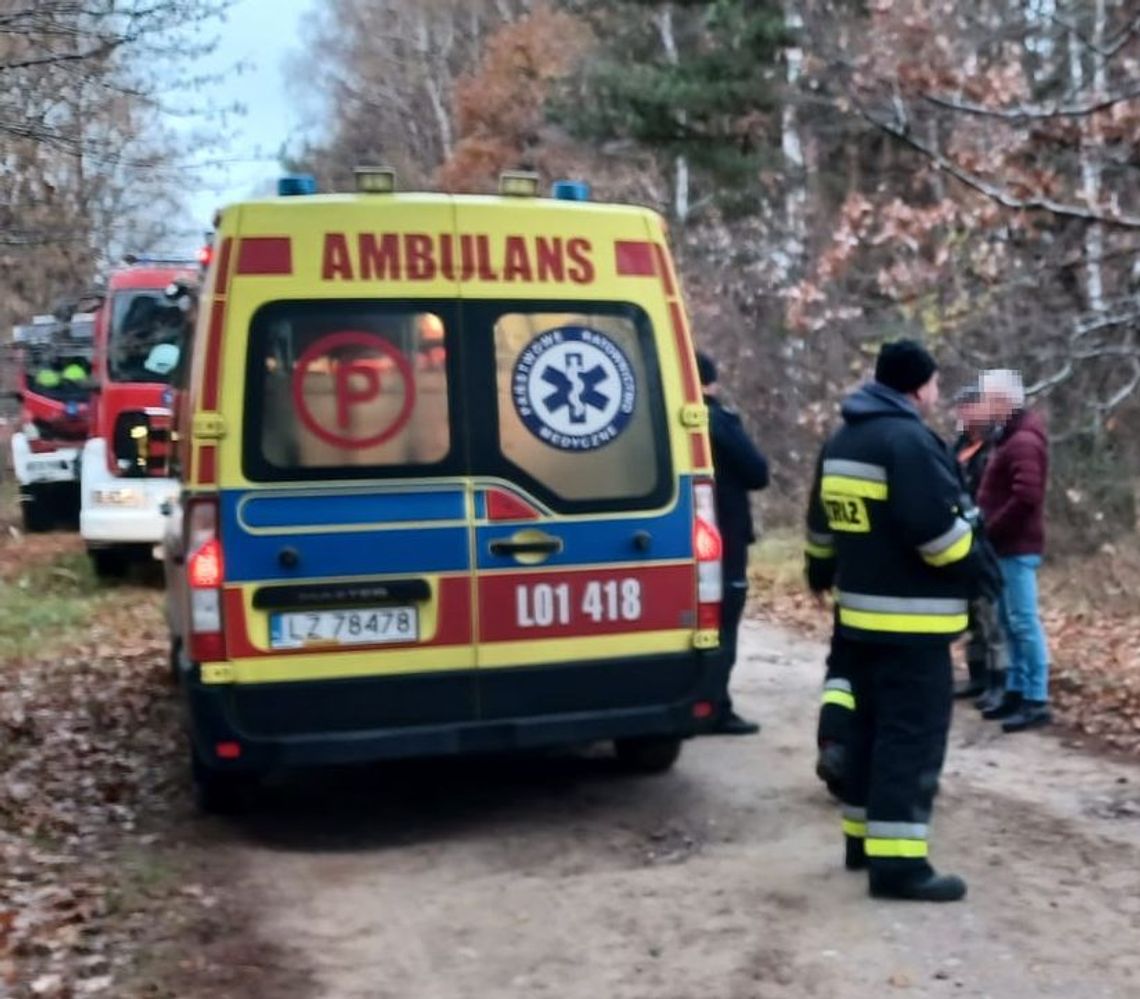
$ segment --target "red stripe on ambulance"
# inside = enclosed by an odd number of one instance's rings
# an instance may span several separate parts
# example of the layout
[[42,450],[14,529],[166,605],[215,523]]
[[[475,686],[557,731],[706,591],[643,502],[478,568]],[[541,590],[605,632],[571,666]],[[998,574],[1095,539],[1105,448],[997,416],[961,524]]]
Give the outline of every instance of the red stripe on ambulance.
[[671,298],[675,297],[677,293],[676,286],[668,258],[661,244],[653,243],[652,247],[657,261],[658,271],[667,296]]
[[225,300],[216,297],[212,304],[208,329],[202,391],[202,408],[206,410],[216,410],[219,396],[219,382],[221,343],[225,320],[226,305]]
[[200,445],[198,452],[198,458],[197,481],[199,485],[217,485],[217,450],[216,445]]
[[700,389],[695,364],[695,357],[690,341],[688,329],[683,309],[679,302],[673,300],[669,305],[672,326],[681,366],[686,403],[696,403],[701,401]]
[[570,638],[644,631],[691,629],[696,626],[694,610],[695,569],[691,563],[623,568],[495,574],[482,577],[479,582],[479,643],[544,638]]
[[695,471],[704,471],[711,468],[711,463],[709,459],[708,450],[704,436],[697,434],[690,434],[690,442],[692,463]]
[[[226,295],[231,275],[230,269],[232,256],[233,238],[227,238],[223,240],[217,263],[217,269],[207,331],[200,409],[209,411],[217,408],[220,392],[221,346],[226,314]],[[215,485],[217,481],[217,447],[211,444],[198,443],[196,449],[195,481],[202,485]]]
[[222,297],[226,295],[230,278],[230,269],[233,241],[232,237],[227,237],[223,242],[219,256],[214,291],[215,297]]
[[243,237],[239,244],[237,270],[238,275],[258,276],[289,275],[293,274],[292,251],[292,242],[290,237]]
[[615,270],[618,275],[631,277],[644,276],[657,276],[653,244],[645,241],[616,241],[614,245],[615,253]]

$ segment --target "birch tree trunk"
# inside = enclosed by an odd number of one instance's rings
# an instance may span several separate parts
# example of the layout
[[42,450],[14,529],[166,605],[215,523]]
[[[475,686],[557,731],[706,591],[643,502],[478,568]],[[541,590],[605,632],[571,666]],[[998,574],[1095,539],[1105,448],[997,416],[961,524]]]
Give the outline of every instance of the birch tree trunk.
[[[804,51],[797,43],[786,50],[786,78],[788,93],[783,107],[781,146],[787,173],[787,190],[785,198],[785,213],[789,236],[789,252],[794,258],[802,254],[806,239],[806,209],[807,195],[806,160],[796,97],[804,66]],[[784,19],[787,30],[794,36],[802,31],[804,23],[798,0],[784,0]]]
[[433,38],[429,21],[429,13],[421,9],[417,26],[417,46],[424,70],[423,83],[437,126],[442,154],[441,161],[445,160],[451,155],[454,144],[453,125],[450,112],[441,83],[442,73],[435,71],[440,62],[439,39]]
[[[1102,198],[1102,169],[1099,161],[1100,145],[1097,141],[1100,130],[1095,116],[1083,120],[1081,126],[1081,195],[1090,207],[1100,207]],[[1085,239],[1085,269],[1089,308],[1095,312],[1102,312],[1106,309],[1103,266],[1105,240],[1104,226],[1099,223],[1091,223],[1088,228]],[[1107,89],[1107,67],[1103,50],[1107,26],[1106,0],[1094,0],[1094,16],[1091,51],[1093,91],[1097,94],[1104,94]],[[1079,94],[1084,90],[1087,80],[1083,57],[1087,47],[1074,28],[1069,34],[1070,74],[1073,92]]]
[[[685,156],[681,154],[674,158],[673,199],[673,215],[676,221],[684,225],[691,212],[691,188],[689,164]],[[679,53],[677,48],[672,3],[667,3],[654,19],[668,63],[675,68],[679,63]],[[684,115],[682,111],[681,119],[684,123]]]

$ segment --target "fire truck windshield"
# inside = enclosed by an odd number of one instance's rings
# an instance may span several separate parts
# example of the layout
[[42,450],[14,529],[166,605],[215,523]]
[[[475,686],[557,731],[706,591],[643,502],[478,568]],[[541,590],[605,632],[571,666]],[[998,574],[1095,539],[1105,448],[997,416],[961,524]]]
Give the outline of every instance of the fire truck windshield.
[[119,291],[112,300],[110,331],[107,354],[109,379],[114,382],[147,383],[169,383],[173,381],[178,367],[177,358],[187,341],[188,323],[184,312],[162,292],[154,290]]

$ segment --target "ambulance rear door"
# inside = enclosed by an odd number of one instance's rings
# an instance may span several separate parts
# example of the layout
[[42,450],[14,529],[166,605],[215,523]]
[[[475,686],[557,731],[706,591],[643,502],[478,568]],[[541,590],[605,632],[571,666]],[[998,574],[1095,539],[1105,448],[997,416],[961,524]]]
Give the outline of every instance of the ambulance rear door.
[[471,425],[475,502],[476,633],[480,715],[484,719],[616,710],[681,701],[694,684],[694,643],[699,628],[693,538],[693,497],[686,435],[676,432],[683,403],[666,299],[655,277],[617,278],[614,247],[627,241],[647,250],[645,214],[585,210],[539,201],[527,211],[502,215],[477,204],[461,204],[456,214],[459,236],[487,234],[487,267],[463,283],[461,310],[469,400],[482,400]]
[[[234,243],[221,372],[229,408],[240,412],[240,449],[228,447],[221,463],[222,536],[226,554],[227,643],[238,699],[244,684],[279,683],[280,701],[272,717],[244,718],[249,728],[273,731],[292,719],[311,730],[327,704],[330,729],[461,723],[477,715],[472,611],[471,508],[456,282],[441,273],[409,275],[408,233],[452,231],[452,209],[448,199],[395,199],[243,206],[243,235]],[[289,695],[291,681],[339,681],[319,697],[303,682]],[[245,374],[233,385],[229,372]]]

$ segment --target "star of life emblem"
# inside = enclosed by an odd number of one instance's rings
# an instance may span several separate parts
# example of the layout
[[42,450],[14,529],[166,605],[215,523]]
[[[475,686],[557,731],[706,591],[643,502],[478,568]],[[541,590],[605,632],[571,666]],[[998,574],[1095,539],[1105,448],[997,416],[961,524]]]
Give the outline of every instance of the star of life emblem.
[[552,447],[568,451],[591,451],[608,445],[626,429],[634,413],[637,399],[636,375],[624,351],[607,335],[585,327],[566,326],[544,332],[534,339],[517,358],[512,377],[512,394],[517,413],[531,433]]

